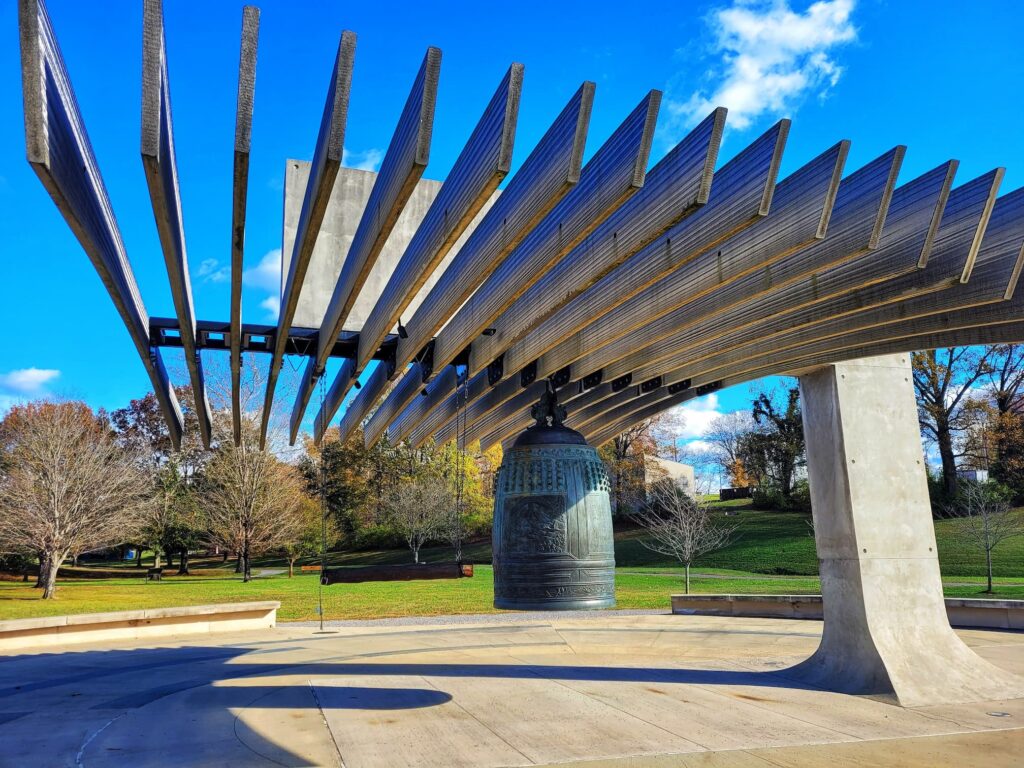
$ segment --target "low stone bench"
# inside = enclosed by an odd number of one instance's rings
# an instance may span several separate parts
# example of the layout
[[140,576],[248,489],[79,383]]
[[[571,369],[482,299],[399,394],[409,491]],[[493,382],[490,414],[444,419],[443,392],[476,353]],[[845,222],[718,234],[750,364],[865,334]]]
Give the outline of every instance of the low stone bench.
[[70,644],[128,640],[145,640],[164,637],[273,628],[276,624],[276,613],[280,606],[278,601],[251,602],[148,609],[114,612],[31,618],[0,621],[0,653]]
[[[671,596],[673,614],[723,616],[732,616],[818,620],[823,618],[822,596],[818,595],[695,595],[677,594]],[[1004,629],[1024,629],[1024,600],[979,599],[975,598],[946,598],[945,603],[951,626]]]

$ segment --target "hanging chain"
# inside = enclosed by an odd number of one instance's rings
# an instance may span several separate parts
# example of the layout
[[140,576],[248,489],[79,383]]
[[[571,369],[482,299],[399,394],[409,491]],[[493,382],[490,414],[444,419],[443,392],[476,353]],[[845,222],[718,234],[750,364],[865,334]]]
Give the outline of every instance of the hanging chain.
[[[320,631],[324,632],[323,585],[323,580],[326,569],[327,537],[327,506],[326,495],[327,473],[325,457],[326,444],[322,443],[320,451],[320,475],[319,489],[321,513],[321,528],[320,577],[318,581],[318,608],[320,627]],[[325,385],[326,375],[322,375],[319,380],[320,404],[321,434],[326,433],[326,415],[324,411],[325,399]]]
[[461,567],[462,557],[462,526],[464,511],[464,498],[466,479],[466,441],[468,426],[468,370],[460,378],[457,385],[456,432],[456,455],[459,465],[456,480],[456,553],[458,563]]

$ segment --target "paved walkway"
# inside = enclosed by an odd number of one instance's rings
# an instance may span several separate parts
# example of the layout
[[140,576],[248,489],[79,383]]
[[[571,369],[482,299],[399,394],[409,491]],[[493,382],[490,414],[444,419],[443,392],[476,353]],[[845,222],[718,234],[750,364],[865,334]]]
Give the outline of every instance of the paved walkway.
[[[903,710],[883,700],[839,695],[799,685],[786,677],[785,669],[814,650],[821,634],[821,622],[616,613],[585,617],[563,614],[510,615],[469,624],[343,627],[321,634],[314,628],[285,625],[274,631],[195,638],[156,645],[79,646],[66,652],[0,656],[0,766],[212,766],[519,766],[538,765],[777,768],[781,766],[1020,766],[1024,747],[1024,700]],[[984,657],[1024,675],[1024,633],[961,631],[960,635]]]

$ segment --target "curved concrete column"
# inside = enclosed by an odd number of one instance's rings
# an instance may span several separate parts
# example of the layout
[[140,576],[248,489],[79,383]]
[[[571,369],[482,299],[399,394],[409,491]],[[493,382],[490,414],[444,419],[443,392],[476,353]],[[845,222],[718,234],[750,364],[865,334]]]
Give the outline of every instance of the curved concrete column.
[[906,707],[1024,697],[1024,680],[995,667],[966,646],[951,629],[946,614],[913,391],[910,355],[896,354],[831,365],[800,376],[800,382],[816,543],[819,558],[825,622],[821,645],[811,658],[789,671],[820,687],[851,693],[892,695]]

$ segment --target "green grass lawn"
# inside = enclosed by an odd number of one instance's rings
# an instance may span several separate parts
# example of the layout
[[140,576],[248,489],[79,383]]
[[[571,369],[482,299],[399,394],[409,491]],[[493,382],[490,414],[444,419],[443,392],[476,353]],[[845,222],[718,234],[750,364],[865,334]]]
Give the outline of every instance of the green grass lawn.
[[[55,601],[42,601],[30,584],[0,581],[0,619],[250,600],[280,600],[280,620],[316,620],[318,582],[315,574],[306,573],[290,579],[283,575],[263,577],[245,585],[220,558],[194,558],[191,577],[175,576],[173,568],[162,582],[150,583],[140,578],[124,578],[132,564],[107,564],[64,570]],[[697,593],[809,594],[819,592],[814,542],[806,514],[754,511],[741,501],[724,504],[739,514],[726,518],[740,527],[732,545],[698,560],[690,588]],[[326,618],[363,618],[493,612],[490,541],[478,541],[465,547],[465,560],[479,564],[473,579],[335,585],[323,589]],[[996,593],[984,595],[984,557],[957,538],[952,521],[937,521],[936,530],[940,562],[948,596],[1024,598],[1024,537],[1006,541],[995,552]],[[679,565],[643,546],[641,531],[624,529],[616,534],[617,586],[618,608],[668,608],[670,595],[684,588]],[[336,566],[411,562],[408,550],[330,553],[329,564]],[[428,563],[451,560],[450,548],[425,548],[421,554]],[[287,565],[280,559],[264,558],[255,564],[256,569],[281,569]]]
[[[153,584],[139,579],[67,579],[60,581],[56,600],[42,601],[30,584],[0,581],[0,619],[239,601],[276,600],[282,603],[279,618],[283,621],[316,620],[318,585],[316,575],[306,573],[290,579],[283,575],[256,579],[245,585],[238,577],[208,576],[172,577]],[[356,619],[494,612],[491,566],[477,566],[472,579],[334,585],[323,589],[326,619]],[[682,575],[678,569],[650,568],[618,568],[616,580],[618,608],[669,609],[669,595],[683,590]],[[817,577],[770,578],[763,575],[720,569],[691,578],[691,588],[694,593],[723,594],[727,593],[812,594],[820,591]],[[980,597],[985,585],[976,579],[977,586],[946,588],[946,595]],[[1024,586],[999,586],[993,597],[1024,598]]]

